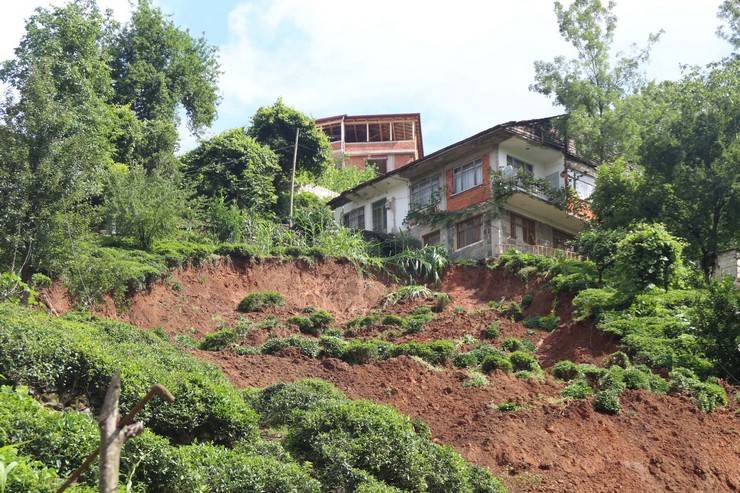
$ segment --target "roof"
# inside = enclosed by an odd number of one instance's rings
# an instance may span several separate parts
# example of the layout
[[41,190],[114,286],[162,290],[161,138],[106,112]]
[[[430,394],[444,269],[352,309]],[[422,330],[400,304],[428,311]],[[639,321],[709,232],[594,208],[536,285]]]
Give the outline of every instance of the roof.
[[[544,131],[549,131],[553,128],[552,124],[554,120],[567,116],[567,113],[543,118],[525,120],[511,121],[491,127],[436,151],[426,156],[401,167],[362,183],[351,189],[347,190],[327,203],[330,207],[336,208],[350,201],[349,196],[361,189],[372,185],[397,174],[417,168],[442,155],[477,140],[491,135],[499,131],[504,131],[524,139],[536,142],[561,151],[569,158],[594,168],[596,164],[570,151],[562,140],[556,138],[551,134],[546,136]],[[533,134],[522,131],[516,127],[529,127],[543,132],[538,139]]]
[[418,154],[419,156],[424,157],[423,138],[420,113],[394,113],[382,114],[360,115],[351,115],[343,114],[315,119],[315,123],[319,124],[335,121],[370,120],[385,119],[413,119],[416,121],[418,130],[416,139]]

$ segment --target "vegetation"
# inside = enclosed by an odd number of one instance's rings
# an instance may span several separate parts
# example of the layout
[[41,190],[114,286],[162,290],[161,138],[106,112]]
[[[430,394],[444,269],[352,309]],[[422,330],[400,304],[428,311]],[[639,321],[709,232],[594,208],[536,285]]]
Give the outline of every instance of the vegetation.
[[255,312],[260,311],[266,308],[284,305],[285,301],[284,297],[280,293],[273,291],[264,291],[262,292],[254,292],[247,295],[242,299],[238,306],[238,310],[242,312]]

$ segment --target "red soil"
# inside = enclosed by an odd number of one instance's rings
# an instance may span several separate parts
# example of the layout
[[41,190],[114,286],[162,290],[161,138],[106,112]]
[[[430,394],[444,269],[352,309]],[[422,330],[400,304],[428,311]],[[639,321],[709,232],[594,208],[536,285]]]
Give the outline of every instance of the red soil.
[[[704,415],[685,399],[632,391],[622,394],[623,413],[613,417],[594,412],[589,401],[566,402],[558,397],[562,385],[549,379],[545,383],[529,382],[499,373],[490,376],[488,386],[465,387],[466,371],[449,368],[433,368],[405,356],[359,366],[332,359],[310,359],[290,349],[279,356],[238,356],[230,352],[192,352],[220,367],[236,385],[260,387],[315,376],[332,382],[353,398],[364,398],[392,405],[404,413],[428,422],[436,442],[452,445],[469,460],[484,465],[503,478],[511,492],[613,492],[682,491],[711,492],[740,490],[740,422],[736,402],[726,410]],[[394,287],[386,281],[360,277],[351,265],[335,261],[313,265],[273,261],[254,264],[230,263],[177,270],[172,275],[181,288],[173,290],[172,281],[157,283],[147,291],[133,295],[129,309],[119,313],[109,302],[103,312],[147,328],[162,326],[174,334],[194,328],[200,334],[209,332],[223,322],[232,323],[241,316],[234,308],[248,291],[277,290],[287,298],[287,307],[248,317],[258,319],[272,314],[283,320],[308,305],[330,310],[341,323],[378,308],[381,297]],[[450,294],[453,302],[418,334],[403,336],[396,340],[458,338],[470,333],[480,339],[483,329],[494,320],[499,322],[503,336],[529,337],[538,347],[537,353],[544,367],[566,358],[581,362],[597,362],[616,349],[617,341],[595,329],[592,322],[574,322],[569,296],[560,295],[555,306],[562,325],[553,332],[531,331],[486,309],[487,301],[504,298],[518,300],[528,291],[535,296],[524,315],[548,314],[553,308],[553,296],[537,282],[526,283],[511,274],[482,267],[454,267],[437,288]],[[69,308],[63,289],[56,287],[44,294],[59,312]],[[509,401],[524,406],[515,412],[499,412],[494,405]],[[250,332],[249,343],[258,344],[268,336],[268,330]],[[418,302],[392,307],[395,313],[408,313]],[[271,334],[281,336],[297,332],[295,328],[277,327]],[[378,336],[375,327],[357,336]],[[455,313],[455,306],[465,307],[465,313]]]

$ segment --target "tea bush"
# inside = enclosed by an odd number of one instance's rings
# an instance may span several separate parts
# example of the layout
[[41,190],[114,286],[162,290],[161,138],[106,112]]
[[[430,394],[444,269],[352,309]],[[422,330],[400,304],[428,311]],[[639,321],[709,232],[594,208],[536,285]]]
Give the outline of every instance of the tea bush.
[[238,306],[238,310],[242,312],[254,312],[261,311],[269,307],[281,306],[285,304],[285,299],[280,293],[273,291],[263,291],[261,292],[254,292],[247,295],[242,299]]
[[444,364],[452,358],[456,350],[456,346],[453,341],[445,340],[439,340],[428,342],[409,342],[400,344],[394,347],[391,352],[394,356],[404,355],[411,356],[416,356],[421,358],[431,364],[436,365]]
[[586,383],[582,381],[574,381],[561,390],[561,396],[566,398],[575,399],[584,399],[593,394],[592,388]]
[[238,337],[236,332],[234,329],[224,328],[208,334],[202,339],[198,345],[199,349],[211,351],[218,351],[226,348],[236,342]]
[[500,335],[500,324],[497,322],[493,322],[487,326],[484,330],[483,336],[487,339],[492,339],[490,340],[497,339]]
[[496,370],[500,370],[508,373],[513,370],[513,366],[509,358],[503,355],[489,355],[484,358],[481,364],[481,369],[486,373],[490,373]]
[[95,413],[99,408],[112,375],[119,371],[122,383],[121,408],[125,412],[156,383],[164,384],[176,397],[175,403],[145,410],[138,417],[153,431],[178,441],[188,441],[199,437],[212,439],[220,443],[229,443],[255,436],[257,416],[216,368],[179,351],[155,335],[123,323],[75,313],[60,317],[54,317],[15,305],[0,304],[0,323],[5,328],[0,333],[0,373],[13,383],[27,385],[42,392],[55,392],[66,395],[87,395]]
[[321,352],[321,345],[315,340],[297,336],[291,336],[286,338],[275,338],[269,339],[261,346],[260,351],[263,354],[273,355],[281,352],[287,348],[292,347],[298,348],[301,352],[307,356],[314,358],[318,357]]
[[575,379],[579,377],[580,373],[578,365],[573,362],[569,360],[564,360],[557,363],[551,368],[551,372],[553,376],[561,380],[570,381]]
[[523,370],[526,371],[535,371],[540,370],[539,364],[536,358],[530,353],[523,351],[513,351],[509,357],[514,370],[517,371]]
[[596,393],[593,404],[595,410],[607,414],[619,414],[621,411],[621,404],[619,398],[619,391],[612,389],[601,390]]

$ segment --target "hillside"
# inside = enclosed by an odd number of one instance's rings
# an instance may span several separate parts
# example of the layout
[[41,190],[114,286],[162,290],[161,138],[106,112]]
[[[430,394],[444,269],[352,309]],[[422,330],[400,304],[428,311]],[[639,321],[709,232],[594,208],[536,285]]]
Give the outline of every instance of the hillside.
[[[595,412],[590,399],[565,399],[560,393],[567,384],[549,374],[516,375],[499,370],[483,375],[464,366],[456,356],[487,342],[498,348],[512,338],[531,341],[535,356],[546,370],[562,360],[603,365],[619,347],[619,339],[596,328],[593,320],[574,321],[570,293],[553,294],[543,280],[534,277],[527,281],[505,269],[482,266],[453,266],[435,289],[450,296],[450,301],[439,314],[418,309],[438,305],[420,298],[389,304],[383,298],[399,287],[381,276],[362,275],[351,263],[333,260],[311,263],[303,261],[265,260],[259,262],[225,261],[175,270],[170,278],[132,296],[129,307],[118,312],[110,300],[100,310],[102,314],[127,321],[146,329],[163,328],[170,338],[197,357],[218,366],[233,384],[242,388],[261,387],[308,378],[319,378],[330,382],[352,399],[367,399],[389,405],[429,425],[434,442],[451,445],[468,460],[492,470],[513,491],[736,491],[740,486],[740,426],[737,403],[732,398],[728,407],[704,414],[687,396],[658,394],[648,390],[625,390],[620,394],[621,411],[617,416]],[[382,340],[395,345],[366,358],[348,357],[349,349],[328,348],[327,341],[341,332],[325,330],[321,340],[302,334],[290,318],[305,315],[307,306],[330,312],[336,320],[330,325],[343,328],[341,344]],[[554,332],[529,327],[492,307],[508,301],[522,302],[525,297],[524,320],[549,313],[553,305],[560,322]],[[276,290],[285,297],[284,305],[247,313],[237,312],[237,306],[246,293]],[[235,339],[207,350],[193,348],[194,342],[225,327],[243,327]],[[404,319],[417,313],[429,313],[420,330],[407,331],[397,319],[380,320],[392,314]],[[70,308],[63,289],[55,285],[47,293],[49,303],[59,312]],[[431,352],[404,343],[432,343],[442,340],[454,341],[450,347]],[[265,343],[272,340],[293,341],[265,355]],[[496,338],[487,339],[486,328],[495,323],[500,330]]]

